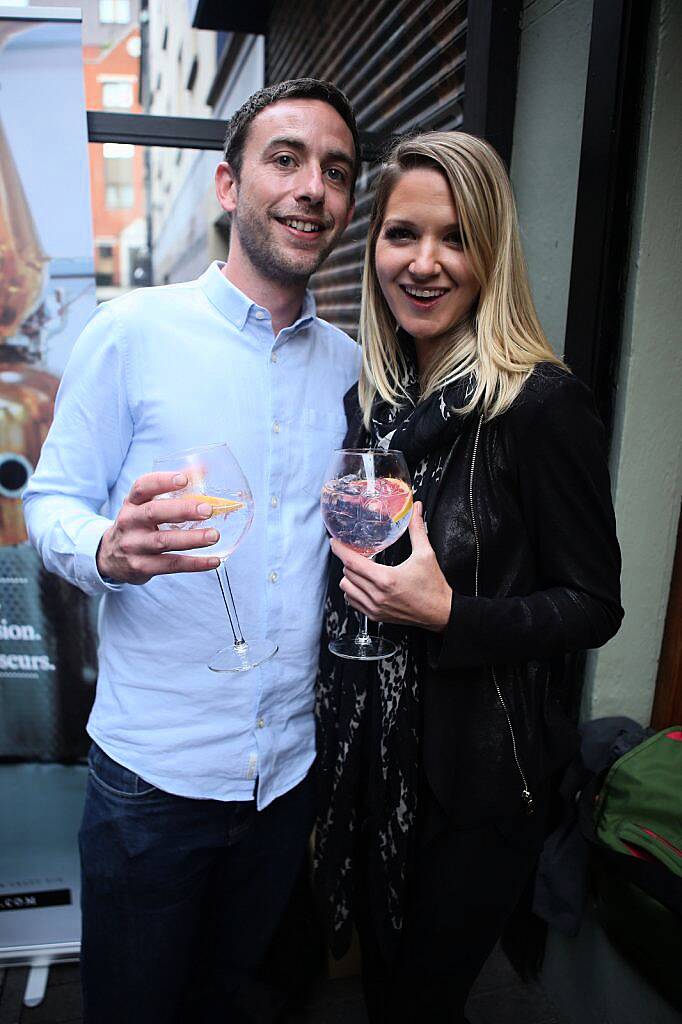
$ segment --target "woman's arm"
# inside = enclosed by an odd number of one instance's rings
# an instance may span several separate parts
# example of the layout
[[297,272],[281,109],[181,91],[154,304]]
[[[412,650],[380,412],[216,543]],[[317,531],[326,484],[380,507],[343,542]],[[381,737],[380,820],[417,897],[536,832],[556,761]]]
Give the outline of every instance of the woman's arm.
[[529,595],[505,598],[469,597],[453,593],[450,618],[437,652],[432,644],[431,658],[437,668],[547,658],[568,652],[601,646],[617,632],[623,615],[620,600],[620,557],[610,490],[604,430],[589,391],[577,378],[567,375],[542,395],[522,403],[510,413],[510,427],[516,454],[522,512],[534,551],[540,588]]

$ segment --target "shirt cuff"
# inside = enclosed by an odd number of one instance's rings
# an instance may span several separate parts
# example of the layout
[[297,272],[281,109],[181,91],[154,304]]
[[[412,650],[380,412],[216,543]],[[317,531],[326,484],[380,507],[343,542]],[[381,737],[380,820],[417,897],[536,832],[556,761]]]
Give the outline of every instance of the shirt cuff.
[[97,516],[86,524],[78,533],[78,550],[75,555],[75,572],[77,585],[87,592],[93,594],[110,591],[114,592],[119,591],[124,587],[125,583],[101,576],[97,567],[96,556],[104,532],[113,525],[113,521],[101,516]]

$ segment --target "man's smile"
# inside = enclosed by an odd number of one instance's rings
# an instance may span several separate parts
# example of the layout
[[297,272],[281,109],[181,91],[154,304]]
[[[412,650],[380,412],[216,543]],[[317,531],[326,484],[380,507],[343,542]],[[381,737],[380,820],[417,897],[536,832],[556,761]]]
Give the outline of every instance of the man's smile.
[[331,225],[319,218],[299,215],[285,216],[274,215],[274,218],[277,222],[287,229],[288,233],[298,238],[304,238],[308,240],[321,236]]
[[299,219],[287,218],[282,222],[287,226],[303,232],[318,232],[322,230],[322,226],[318,223]]

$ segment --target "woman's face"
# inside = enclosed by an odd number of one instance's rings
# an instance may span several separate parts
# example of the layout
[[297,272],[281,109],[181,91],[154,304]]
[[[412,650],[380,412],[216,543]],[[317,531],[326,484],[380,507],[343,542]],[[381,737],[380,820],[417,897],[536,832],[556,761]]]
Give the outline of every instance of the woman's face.
[[463,250],[457,212],[449,186],[444,176],[435,169],[420,168],[404,172],[390,195],[375,250],[375,266],[383,293],[395,319],[415,340],[419,365],[423,369],[453,326],[463,319],[477,300],[480,289]]

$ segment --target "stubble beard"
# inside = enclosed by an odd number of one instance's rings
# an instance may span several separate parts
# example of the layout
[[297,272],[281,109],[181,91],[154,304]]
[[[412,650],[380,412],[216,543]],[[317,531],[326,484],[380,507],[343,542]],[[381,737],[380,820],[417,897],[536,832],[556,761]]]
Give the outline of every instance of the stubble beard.
[[237,229],[241,246],[255,269],[265,277],[283,286],[297,286],[306,285],[308,280],[319,268],[333,248],[337,240],[337,236],[333,237],[325,247],[315,254],[310,254],[313,263],[301,264],[277,247],[272,236],[271,218],[257,214],[244,205],[233,213],[233,226]]

